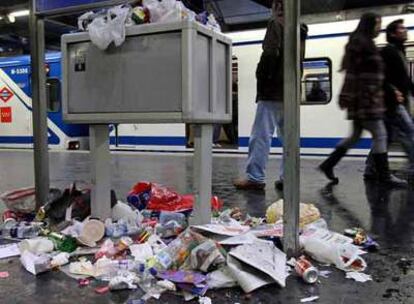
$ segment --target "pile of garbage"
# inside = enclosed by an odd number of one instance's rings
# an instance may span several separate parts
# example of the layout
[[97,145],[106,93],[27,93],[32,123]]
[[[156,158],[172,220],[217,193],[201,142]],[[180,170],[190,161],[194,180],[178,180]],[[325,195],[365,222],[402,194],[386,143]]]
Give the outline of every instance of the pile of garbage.
[[22,266],[34,276],[54,269],[60,270],[78,282],[79,287],[94,286],[95,292],[101,294],[128,289],[141,289],[145,295],[135,303],[141,303],[151,298],[159,299],[164,292],[180,293],[187,301],[195,298],[208,299],[205,295],[208,290],[240,286],[246,294],[264,286],[275,283],[285,288],[287,277],[294,272],[309,284],[317,283],[320,277],[328,275],[329,271],[319,271],[315,265],[332,265],[346,273],[346,277],[362,282],[370,280],[370,276],[363,273],[368,266],[362,256],[369,250],[378,248],[378,244],[358,228],[346,230],[347,236],[329,230],[326,221],[321,218],[319,210],[312,204],[300,204],[300,243],[304,254],[297,259],[288,260],[282,249],[283,227],[283,200],[276,202],[269,207],[264,218],[256,218],[243,214],[239,208],[223,209],[223,202],[215,196],[211,201],[213,217],[209,225],[188,226],[188,219],[191,214],[194,202],[194,195],[182,195],[167,187],[155,183],[139,182],[129,191],[125,203],[116,199],[116,193],[112,190],[112,218],[104,221],[90,217],[90,189],[77,189],[76,184],[64,190],[52,189],[47,202],[35,213],[34,188],[19,189],[2,194],[0,198],[8,208],[3,214],[3,222],[0,227],[1,238],[19,242],[0,247],[0,258],[19,256]]
[[141,25],[151,23],[167,23],[183,21],[195,21],[205,26],[209,29],[216,31],[221,32],[220,26],[213,15],[205,11],[198,14],[187,8],[181,1],[173,0],[144,0],[135,6],[127,5],[121,5],[95,12],[87,12],[78,18],[78,28],[82,31],[88,31],[92,42],[101,50],[107,49],[112,42],[117,46],[122,45],[125,40],[125,32],[127,27]]

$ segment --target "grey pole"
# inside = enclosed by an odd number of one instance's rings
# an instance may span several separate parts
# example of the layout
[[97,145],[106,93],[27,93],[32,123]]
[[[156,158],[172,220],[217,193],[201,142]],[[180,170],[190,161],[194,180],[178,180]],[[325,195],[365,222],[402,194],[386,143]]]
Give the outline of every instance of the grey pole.
[[108,125],[90,125],[89,128],[90,155],[91,163],[91,179],[92,183],[91,204],[91,215],[104,221],[109,218],[111,218],[111,159],[109,141],[109,129]]
[[212,148],[213,126],[210,124],[194,124],[194,170],[195,200],[192,214],[189,220],[190,225],[202,225],[211,223],[211,207],[212,183]]
[[49,189],[49,166],[48,143],[47,116],[46,93],[45,56],[44,20],[37,17],[35,13],[36,11],[36,0],[30,2],[30,34],[31,56],[31,73],[33,125],[34,153],[34,166],[35,178],[36,200],[36,208],[38,209],[46,200]]
[[300,183],[300,73],[300,51],[299,28],[300,6],[300,0],[284,0],[284,106],[284,164],[285,166],[284,179],[284,250],[288,256],[294,256],[298,253],[299,245],[298,235],[299,217]]

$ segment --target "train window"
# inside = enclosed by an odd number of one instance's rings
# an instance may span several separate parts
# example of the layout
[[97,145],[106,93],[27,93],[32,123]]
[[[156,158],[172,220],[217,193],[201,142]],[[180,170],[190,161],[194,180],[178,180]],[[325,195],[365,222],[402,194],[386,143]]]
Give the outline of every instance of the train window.
[[57,112],[60,110],[61,98],[61,83],[59,79],[55,78],[48,78],[46,84],[46,94],[48,111],[51,112]]
[[327,104],[331,101],[332,95],[332,66],[331,62],[329,58],[311,58],[305,60],[303,64],[302,94],[302,105],[314,105]]

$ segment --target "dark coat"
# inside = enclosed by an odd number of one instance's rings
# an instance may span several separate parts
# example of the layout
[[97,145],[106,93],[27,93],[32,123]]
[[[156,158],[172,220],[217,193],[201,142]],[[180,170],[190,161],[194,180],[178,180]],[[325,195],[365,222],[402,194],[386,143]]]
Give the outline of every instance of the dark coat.
[[264,41],[262,46],[263,50],[256,72],[257,84],[257,100],[272,101],[279,101],[283,100],[283,26],[272,17],[268,24]]
[[347,110],[348,119],[353,120],[365,120],[382,119],[385,111],[383,85],[384,75],[382,58],[378,52],[376,52],[354,59],[358,60],[358,64],[354,64],[353,67],[347,69],[344,84],[339,99],[340,107]]
[[399,90],[404,95],[406,107],[408,105],[409,97],[414,93],[414,87],[409,75],[408,64],[405,55],[405,50],[403,45],[390,43],[382,49],[381,53],[385,66],[385,80],[384,85],[386,108],[389,113],[393,113],[395,110],[398,103],[396,99],[395,90]]
[[[283,25],[273,18],[268,23],[264,41],[262,46],[263,50],[256,72],[257,84],[257,96],[256,101],[260,100],[267,101],[283,101],[283,79],[284,75],[283,62]],[[302,43],[301,52],[301,58],[303,62],[305,50],[305,46],[304,46],[307,35],[307,26],[303,24],[301,26],[301,39]]]

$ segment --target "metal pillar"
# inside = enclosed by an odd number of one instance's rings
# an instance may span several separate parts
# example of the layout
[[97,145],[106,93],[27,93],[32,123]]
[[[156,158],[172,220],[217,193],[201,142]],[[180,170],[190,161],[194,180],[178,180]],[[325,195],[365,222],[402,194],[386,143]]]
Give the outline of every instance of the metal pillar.
[[190,220],[190,225],[196,225],[209,224],[211,221],[211,207],[212,185],[212,146],[213,126],[206,124],[201,125],[197,124],[193,126],[194,134],[194,167],[193,174],[194,183],[196,187],[195,192],[195,199],[193,211]]
[[48,143],[47,115],[46,94],[45,52],[44,51],[45,47],[44,28],[44,20],[37,17],[35,13],[35,0],[32,0],[30,7],[30,33],[31,55],[31,78],[32,94],[33,124],[34,156],[35,187],[36,191],[36,209],[40,208],[41,205],[46,202],[49,189],[49,166]]
[[284,250],[288,256],[294,256],[298,253],[299,245],[298,232],[299,234],[299,211],[300,189],[300,80],[301,76],[300,63],[300,41],[299,28],[300,6],[300,0],[284,0],[284,106],[284,128],[285,132],[284,141],[284,162],[285,166],[284,179]]
[[108,125],[90,125],[89,130],[91,175],[92,190],[91,197],[91,216],[100,219],[104,221],[112,216],[111,211],[111,196],[110,192],[111,186],[111,159],[109,145],[109,129]]

